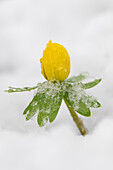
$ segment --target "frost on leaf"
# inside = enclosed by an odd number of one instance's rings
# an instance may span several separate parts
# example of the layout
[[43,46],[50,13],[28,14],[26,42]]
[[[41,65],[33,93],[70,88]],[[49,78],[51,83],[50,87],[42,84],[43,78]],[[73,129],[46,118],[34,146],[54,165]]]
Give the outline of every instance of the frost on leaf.
[[82,88],[87,89],[91,88],[95,86],[100,83],[102,79],[97,79],[93,81],[85,84],[82,84]]
[[65,80],[65,82],[74,83],[80,82],[88,77],[88,73],[84,72],[84,73],[79,74],[81,75],[75,76],[74,76]]
[[53,121],[56,117],[61,104],[62,98],[62,92],[59,83],[52,83],[48,81],[43,83],[37,88],[37,91],[33,99],[26,109],[25,110],[23,114],[27,114],[26,120],[28,120],[38,112],[38,117],[37,119],[39,126],[44,126],[45,124],[48,120],[48,118],[50,122],[54,122]]
[[77,83],[71,84],[65,83],[64,86],[64,97],[65,99],[69,104],[72,108],[80,114],[84,115],[85,116],[89,116],[91,115],[90,110],[90,109],[88,108],[93,107],[97,108],[101,106],[100,104],[94,97],[87,95],[85,91],[82,86],[82,83]]
[[11,93],[18,92],[22,92],[34,90],[37,88],[38,88],[38,85],[39,87],[41,83],[38,83],[37,85],[33,87],[29,87],[19,88],[12,87],[10,86],[8,90],[5,90],[5,92]]

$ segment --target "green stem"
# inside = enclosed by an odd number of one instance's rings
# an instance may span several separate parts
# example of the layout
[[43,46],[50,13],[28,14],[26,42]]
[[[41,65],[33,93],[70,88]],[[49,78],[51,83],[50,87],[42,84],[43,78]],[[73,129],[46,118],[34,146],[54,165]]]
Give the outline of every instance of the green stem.
[[66,105],[67,106],[69,111],[70,111],[70,113],[73,118],[73,119],[77,126],[82,136],[83,135],[84,136],[85,135],[89,132],[88,131],[85,127],[82,120],[81,120],[73,109],[64,98],[64,101]]

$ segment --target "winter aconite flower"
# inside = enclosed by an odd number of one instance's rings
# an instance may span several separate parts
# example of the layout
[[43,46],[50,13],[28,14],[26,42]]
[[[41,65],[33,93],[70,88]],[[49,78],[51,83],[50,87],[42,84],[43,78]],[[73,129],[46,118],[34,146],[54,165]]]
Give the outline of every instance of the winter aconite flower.
[[36,89],[35,95],[34,95],[32,100],[26,108],[23,113],[23,115],[26,115],[26,121],[30,120],[35,114],[37,117],[37,122],[40,127],[45,126],[45,125],[48,121],[51,123],[54,121],[58,114],[62,101],[63,99],[69,111],[81,134],[82,135],[86,135],[88,131],[87,130],[84,125],[82,121],[77,114],[79,114],[86,117],[90,117],[91,113],[90,107],[91,108],[98,108],[102,105],[96,100],[96,98],[87,94],[85,90],[93,87],[97,85],[101,80],[102,79],[97,79],[93,81],[87,83],[83,82],[87,77],[86,74],[83,73],[77,76],[74,76],[67,79],[68,76],[70,72],[70,58],[68,53],[66,49],[61,45],[57,43],[52,43],[51,39],[47,45],[47,46],[43,52],[43,56],[40,60],[41,64],[41,71],[44,77],[47,81],[40,83],[33,87],[27,87],[21,88],[9,87],[9,89],[5,91],[10,93],[17,92],[21,92],[34,90]]
[[45,78],[46,79],[52,82],[57,81],[55,80],[63,81],[67,78],[70,72],[70,58],[68,53],[66,49],[61,45],[57,43],[52,43],[51,39],[48,44],[46,48],[43,52],[43,56],[40,60],[41,64],[41,67],[42,71],[41,72]]

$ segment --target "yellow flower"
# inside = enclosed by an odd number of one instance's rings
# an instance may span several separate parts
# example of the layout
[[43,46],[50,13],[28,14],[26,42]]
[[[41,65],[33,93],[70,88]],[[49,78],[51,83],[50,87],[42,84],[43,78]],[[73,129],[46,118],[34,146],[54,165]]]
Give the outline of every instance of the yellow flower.
[[45,78],[46,79],[52,82],[57,81],[55,80],[63,81],[67,78],[70,72],[70,58],[68,53],[66,49],[61,45],[57,43],[52,43],[51,39],[43,52],[43,56],[40,60],[41,64],[41,72]]

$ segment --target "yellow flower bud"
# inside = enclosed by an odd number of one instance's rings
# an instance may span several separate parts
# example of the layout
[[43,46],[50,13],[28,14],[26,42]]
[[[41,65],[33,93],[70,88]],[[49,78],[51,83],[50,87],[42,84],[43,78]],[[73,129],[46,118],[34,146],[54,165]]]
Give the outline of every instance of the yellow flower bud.
[[43,74],[44,78],[52,82],[57,81],[55,80],[63,81],[67,78],[70,72],[70,58],[68,53],[66,49],[61,45],[57,43],[52,43],[51,39],[43,52],[43,56],[40,60],[41,64],[41,73]]

